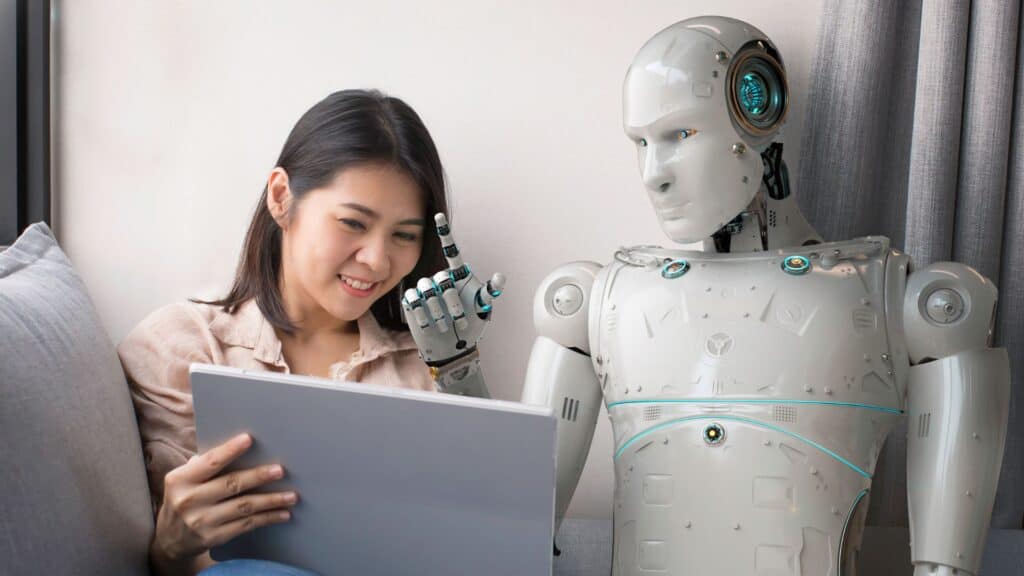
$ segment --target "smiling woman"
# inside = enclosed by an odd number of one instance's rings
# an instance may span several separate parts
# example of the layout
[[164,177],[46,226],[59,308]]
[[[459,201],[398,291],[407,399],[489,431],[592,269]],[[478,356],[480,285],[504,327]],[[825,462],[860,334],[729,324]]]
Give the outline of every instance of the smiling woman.
[[[435,376],[448,358],[426,365],[419,352],[435,331],[449,332],[443,318],[415,326],[415,338],[403,321],[403,295],[431,276],[473,297],[478,282],[460,260],[444,216],[447,212],[443,171],[435,145],[418,115],[403,101],[374,91],[349,90],[331,94],[304,114],[293,128],[268,179],[248,229],[233,285],[223,299],[173,304],[150,314],[117,348],[130,383],[144,446],[156,520],[156,530],[149,554],[158,574],[191,574],[211,564],[207,549],[260,526],[287,521],[299,495],[289,492],[251,495],[250,490],[286,475],[282,467],[272,465],[225,474],[222,469],[252,446],[253,439],[244,434],[197,456],[188,367],[193,362],[293,373],[434,391]],[[475,360],[475,346],[490,304],[460,335],[461,351],[451,364]],[[256,574],[276,568],[262,564],[241,567]],[[421,297],[439,311],[437,301],[424,291]],[[436,341],[423,358],[436,360]],[[232,571],[238,564],[228,563],[217,570]],[[458,316],[455,326],[466,326],[465,316]],[[296,574],[290,567],[274,573]],[[435,215],[441,231],[434,234]]]

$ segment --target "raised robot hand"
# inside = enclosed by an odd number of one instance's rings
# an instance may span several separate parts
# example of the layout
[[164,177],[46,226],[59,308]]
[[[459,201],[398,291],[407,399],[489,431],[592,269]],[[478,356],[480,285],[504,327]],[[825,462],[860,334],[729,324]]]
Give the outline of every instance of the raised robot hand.
[[452,376],[463,376],[454,380],[464,380],[467,374],[478,377],[476,347],[491,316],[492,300],[500,295],[505,282],[505,276],[496,272],[486,284],[476,278],[460,256],[445,215],[439,212],[435,217],[436,226],[449,268],[418,280],[416,288],[407,289],[402,299],[406,320],[421,356],[431,369],[432,374],[442,390],[475,395],[487,395],[480,379],[480,393],[456,388]]

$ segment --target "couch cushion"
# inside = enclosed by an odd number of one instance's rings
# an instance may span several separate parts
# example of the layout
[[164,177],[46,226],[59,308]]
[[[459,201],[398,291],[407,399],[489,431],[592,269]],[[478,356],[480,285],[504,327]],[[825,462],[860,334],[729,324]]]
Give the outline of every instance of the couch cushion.
[[30,226],[13,245],[0,253],[0,574],[147,574],[146,552],[153,528],[146,477],[132,404],[116,352],[101,324],[82,281],[44,223]]

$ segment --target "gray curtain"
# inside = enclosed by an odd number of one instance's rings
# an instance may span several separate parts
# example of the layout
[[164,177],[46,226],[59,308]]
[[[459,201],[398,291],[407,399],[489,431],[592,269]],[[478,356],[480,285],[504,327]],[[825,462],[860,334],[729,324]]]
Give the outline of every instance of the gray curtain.
[[[1003,528],[1024,528],[1024,36],[1021,32],[1020,0],[825,0],[808,98],[796,190],[807,217],[829,241],[879,233],[911,255],[918,268],[936,261],[953,260],[973,266],[996,283],[1000,292],[996,343],[1010,350],[1012,381],[1009,431],[992,526]],[[906,425],[894,431],[882,456],[872,492],[869,521],[870,525],[906,526]]]

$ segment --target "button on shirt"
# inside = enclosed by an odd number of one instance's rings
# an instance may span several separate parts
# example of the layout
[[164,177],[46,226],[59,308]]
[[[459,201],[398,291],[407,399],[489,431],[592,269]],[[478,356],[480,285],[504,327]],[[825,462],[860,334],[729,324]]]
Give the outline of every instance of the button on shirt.
[[[164,475],[184,463],[196,452],[193,403],[189,378],[189,365],[194,362],[257,370],[289,373],[290,369],[282,353],[282,343],[253,300],[248,300],[231,315],[216,306],[194,303],[176,303],[155,311],[140,323],[117,347],[127,377],[136,411],[155,512],[162,501]],[[347,359],[342,359],[330,366],[330,378],[389,386],[434,391],[435,386],[410,334],[383,329],[369,311],[357,320],[360,348]]]

